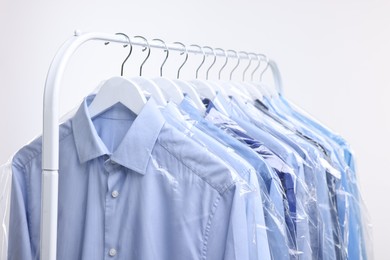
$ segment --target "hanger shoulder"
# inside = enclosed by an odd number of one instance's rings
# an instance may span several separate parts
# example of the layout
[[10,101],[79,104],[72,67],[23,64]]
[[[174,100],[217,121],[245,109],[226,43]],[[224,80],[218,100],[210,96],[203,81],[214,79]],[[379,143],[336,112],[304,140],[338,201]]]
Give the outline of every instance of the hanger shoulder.
[[216,90],[211,86],[204,81],[196,79],[197,80],[193,80],[189,81],[194,87],[201,97],[207,98],[211,100],[212,100],[215,98],[216,94]]
[[177,85],[177,84],[170,79],[161,77],[157,77],[152,79],[162,91],[167,98],[168,100],[172,101],[177,104],[180,104],[184,97],[184,96],[181,90]]
[[167,100],[163,93],[159,87],[155,82],[148,78],[140,76],[136,76],[138,77],[132,77],[130,80],[136,83],[143,90],[144,90],[150,94],[156,102],[159,105],[163,106],[167,104]]
[[103,84],[92,102],[89,106],[89,113],[91,118],[96,116],[101,113],[105,111],[114,105],[118,103],[122,104],[138,115],[141,111],[143,107],[146,103],[146,99],[141,90],[137,85],[130,81],[122,77],[114,77],[109,79]]
[[187,94],[196,106],[200,111],[204,111],[205,109],[205,107],[199,95],[192,85],[189,83],[185,81],[177,79],[173,79],[174,82],[178,85],[182,92]]
[[263,96],[264,96],[262,92],[253,84],[249,82],[242,82],[242,85],[246,90],[249,94],[253,101],[257,99],[261,101],[262,99],[263,101]]

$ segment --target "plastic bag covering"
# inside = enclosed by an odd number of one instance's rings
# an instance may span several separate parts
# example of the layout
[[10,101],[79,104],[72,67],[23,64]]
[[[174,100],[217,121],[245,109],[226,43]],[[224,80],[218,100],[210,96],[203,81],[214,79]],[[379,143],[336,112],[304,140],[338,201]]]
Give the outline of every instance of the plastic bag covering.
[[[311,251],[309,225],[310,221],[308,211],[308,207],[312,207],[313,202],[317,201],[315,197],[315,191],[310,191],[308,186],[306,185],[303,173],[303,160],[300,160],[298,156],[289,158],[289,157],[280,158],[270,150],[263,144],[262,151],[258,151],[274,171],[280,179],[281,186],[283,189],[283,195],[285,216],[284,223],[288,231],[289,252],[292,259],[311,259]],[[239,135],[235,135],[240,141],[249,145],[253,148],[254,142],[247,139],[252,139],[245,130],[232,120],[225,117],[216,111],[212,109],[209,113],[206,118],[216,124],[228,134],[239,133]],[[294,184],[292,187],[288,185],[288,176],[291,176]],[[285,161],[291,161],[291,166],[288,165]],[[295,165],[296,171],[292,170]],[[281,158],[285,160],[280,162]]]
[[300,130],[311,137],[321,142],[329,152],[333,162],[340,171],[341,175],[341,185],[336,188],[336,199],[341,232],[340,244],[344,245],[345,256],[349,259],[373,259],[372,234],[372,225],[364,202],[361,196],[356,174],[354,162],[353,153],[345,140],[314,119],[304,111],[288,102],[283,96],[273,99],[266,99],[265,101],[269,109],[276,113],[282,118],[294,123]]
[[[289,243],[293,240],[287,230],[285,219],[290,217],[284,215],[283,200],[286,196],[279,179],[267,179],[267,186],[262,178],[266,173],[263,171],[272,171],[265,163],[261,164],[261,158],[255,153],[251,154],[245,153],[244,148],[250,149],[246,147],[239,147],[240,143],[227,143],[227,136],[221,136],[222,132],[218,133],[219,128],[214,128],[199,117],[197,118],[204,122],[199,122],[193,117],[178,109],[174,104],[170,103],[163,110],[163,112],[169,122],[173,124],[177,123],[182,125],[177,127],[187,135],[201,144],[215,154],[222,157],[224,153],[230,154],[234,161],[248,160],[249,164],[256,168],[251,168],[255,171],[254,180],[259,188],[262,204],[257,210],[261,212],[265,219],[266,228],[268,236],[268,242],[272,259],[290,259],[289,254],[293,254],[294,251],[289,249]],[[264,258],[264,252],[259,252],[259,259]],[[222,150],[217,150],[218,145]],[[194,108],[193,112],[197,112]],[[207,133],[207,137],[203,135]],[[212,143],[219,141],[219,143]],[[224,159],[226,162],[226,155]]]
[[0,233],[0,259],[7,259],[8,239],[9,222],[10,202],[11,186],[12,176],[11,163],[9,162],[0,167],[0,222],[1,226]]
[[[221,111],[228,111],[229,116],[235,118],[235,120],[244,119],[243,123],[250,122],[259,128],[251,134],[256,134],[261,129],[270,134],[275,136],[286,144],[301,156],[304,161],[304,172],[305,176],[304,181],[309,190],[310,195],[308,200],[296,199],[299,201],[308,204],[304,205],[303,215],[307,214],[310,227],[310,239],[305,240],[310,242],[311,248],[303,246],[303,256],[307,257],[311,249],[314,259],[346,259],[346,251],[347,247],[342,238],[343,238],[339,216],[344,216],[344,220],[348,220],[350,206],[343,201],[342,191],[340,183],[340,171],[332,163],[331,159],[322,150],[315,141],[298,134],[291,130],[283,124],[277,125],[281,122],[266,114],[263,114],[251,104],[244,105],[219,98],[215,103],[219,106],[225,106]],[[299,249],[299,239],[303,237],[297,236],[297,244]],[[303,228],[302,223],[295,223]],[[248,125],[246,130],[251,129]]]
[[[273,118],[266,115],[263,120],[254,122],[257,126],[262,127],[273,133],[279,138],[294,147],[294,143],[298,145],[298,149],[302,148],[304,152],[303,157],[313,168],[306,171],[311,173],[306,176],[306,183],[316,189],[318,214],[317,231],[319,231],[319,246],[318,250],[314,249],[314,252],[318,252],[318,255],[314,255],[315,258],[336,259],[345,259],[346,255],[341,233],[341,228],[338,216],[341,212],[348,212],[348,205],[340,205],[344,199],[339,196],[340,178],[340,172],[330,164],[331,161],[327,154],[323,153],[317,142],[301,134],[286,128],[274,121]],[[246,108],[245,112],[260,112],[249,104]],[[269,125],[273,126],[270,129]],[[312,243],[313,247],[316,244]]]

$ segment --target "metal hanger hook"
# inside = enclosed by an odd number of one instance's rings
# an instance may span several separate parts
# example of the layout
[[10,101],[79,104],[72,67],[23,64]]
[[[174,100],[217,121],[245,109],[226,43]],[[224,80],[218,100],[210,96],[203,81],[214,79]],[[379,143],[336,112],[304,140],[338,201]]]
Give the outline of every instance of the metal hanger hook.
[[215,51],[219,50],[224,53],[225,57],[225,62],[219,71],[218,75],[218,79],[220,80],[222,71],[226,66],[228,62],[228,57],[227,52],[223,49],[219,48],[215,48]]
[[269,65],[269,58],[264,54],[257,54],[258,57],[263,57],[266,61],[266,66],[262,71],[260,75],[260,81],[262,81],[262,77],[266,70],[268,69]]
[[151,52],[151,50],[148,40],[142,36],[134,36],[134,38],[140,38],[144,40],[147,46],[145,46],[145,48],[141,51],[146,51],[144,50],[148,49],[148,53],[146,57],[140,66],[140,76],[142,76],[142,69],[144,64],[145,64],[149,57]]
[[202,51],[203,55],[203,59],[201,63],[197,69],[196,72],[196,80],[198,77],[198,73],[203,64],[204,64],[205,60],[205,56],[206,56],[204,51],[202,47],[198,45],[194,44],[192,44],[191,46],[190,44],[190,48],[192,46],[197,47]]
[[184,54],[184,53],[186,54],[185,59],[181,66],[178,68],[177,73],[177,78],[178,80],[180,76],[180,72],[183,67],[187,61],[188,59],[188,55],[189,57],[188,51],[186,45],[180,42],[174,42],[174,44],[178,44],[182,46],[184,50],[184,52],[181,52],[180,55]]
[[166,44],[163,40],[159,39],[155,38],[157,39],[152,39],[152,41],[157,41],[161,42],[164,46],[165,48],[164,52],[166,52],[166,56],[163,62],[160,67],[160,77],[164,76],[163,75],[163,67],[167,60],[169,56],[169,50]]
[[212,63],[208,69],[207,68],[206,75],[206,80],[208,80],[208,77],[210,69],[213,67],[216,62],[217,56],[215,52],[214,48],[208,46],[204,46],[201,48],[206,49],[210,49],[212,52],[214,56],[214,59]]
[[243,74],[242,81],[245,81],[245,75],[247,71],[251,65],[252,61],[252,59],[248,53],[244,51],[240,51],[239,53],[242,53],[248,57],[249,61],[249,62],[246,68],[244,69]]
[[230,76],[229,78],[231,81],[233,73],[237,68],[239,65],[241,60],[239,55],[236,51],[232,50],[227,50],[227,52],[231,52],[235,53],[235,54],[237,58],[237,63],[235,67],[234,67],[230,73]]
[[[121,35],[127,38],[128,42],[128,44],[124,44],[123,47],[125,48],[129,45],[130,45],[130,49],[128,54],[124,61],[122,62],[121,69],[121,76],[123,76],[124,68],[124,66],[130,56],[131,56],[133,47],[130,39],[129,36],[123,33],[116,33],[116,35]],[[109,42],[104,43],[107,45]]]
[[248,54],[253,56],[257,59],[258,63],[254,70],[252,71],[251,76],[251,81],[253,81],[254,74],[259,68],[261,64],[261,61],[258,55],[254,53],[248,53]]

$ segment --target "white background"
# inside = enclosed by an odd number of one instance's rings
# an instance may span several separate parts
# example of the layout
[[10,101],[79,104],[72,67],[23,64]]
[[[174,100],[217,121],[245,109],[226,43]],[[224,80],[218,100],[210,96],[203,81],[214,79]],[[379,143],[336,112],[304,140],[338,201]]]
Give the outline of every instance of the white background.
[[[73,30],[77,28],[85,31],[124,32],[130,35],[143,35],[149,39],[161,38],[168,42],[179,41],[222,48],[263,52],[278,62],[284,81],[285,95],[349,141],[356,153],[361,187],[374,227],[374,244],[376,259],[386,259],[390,229],[388,223],[390,208],[389,198],[390,172],[389,168],[390,128],[390,76],[389,72],[390,56],[390,2],[385,0],[377,1],[350,0],[310,1],[299,0],[295,1],[194,1],[62,1],[38,1],[0,0],[0,111],[1,115],[0,138],[0,163],[5,162],[12,154],[42,131],[42,98],[45,79],[51,60],[62,43],[72,35]],[[80,49],[73,57],[66,72],[61,92],[61,114],[72,108],[102,80],[118,74],[121,62],[127,50],[116,44],[89,43]],[[154,51],[144,69],[148,75],[158,75],[159,60],[163,59],[163,54]],[[172,77],[182,58],[172,52],[166,66],[166,75]],[[184,75],[190,78],[200,57],[189,56],[191,61],[183,70]],[[129,60],[125,76],[137,75],[139,63]],[[141,57],[140,49],[134,49],[135,55]],[[212,77],[216,75],[216,69],[211,71]],[[233,77],[240,78],[238,71]]]

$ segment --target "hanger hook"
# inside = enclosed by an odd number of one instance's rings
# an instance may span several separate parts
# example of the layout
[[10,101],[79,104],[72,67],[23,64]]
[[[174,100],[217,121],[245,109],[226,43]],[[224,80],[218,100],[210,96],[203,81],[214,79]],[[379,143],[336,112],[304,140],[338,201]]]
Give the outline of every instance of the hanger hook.
[[254,70],[252,71],[251,76],[251,81],[253,81],[254,73],[259,69],[261,62],[261,61],[258,55],[254,53],[248,53],[248,54],[253,56],[257,59],[258,63]]
[[247,71],[251,65],[252,61],[252,59],[248,53],[244,51],[240,51],[239,53],[242,53],[248,57],[249,61],[248,65],[247,66],[244,70],[243,72],[243,76],[242,80],[245,81],[245,75]]
[[192,44],[191,46],[190,44],[190,48],[192,46],[197,47],[202,51],[203,55],[203,59],[201,63],[197,69],[196,72],[196,80],[198,77],[198,73],[203,64],[204,64],[205,60],[205,56],[206,56],[204,51],[202,47],[198,45],[194,44]]
[[148,53],[145,59],[140,66],[140,76],[142,76],[142,69],[144,64],[145,64],[149,57],[151,52],[151,50],[148,40],[142,36],[134,36],[134,38],[140,38],[144,40],[147,46],[145,46],[145,48],[141,51],[146,51],[144,50],[148,49]]
[[184,53],[186,54],[185,59],[181,66],[178,68],[177,73],[177,78],[178,80],[180,76],[180,72],[183,67],[187,61],[188,59],[188,55],[189,57],[188,51],[186,45],[180,42],[174,42],[174,44],[178,44],[182,46],[184,50],[184,52],[181,52],[180,55],[184,54]]
[[208,46],[204,46],[202,47],[203,49],[207,48],[205,49],[210,49],[212,52],[214,56],[214,59],[212,63],[208,69],[207,68],[206,75],[206,80],[208,80],[208,77],[210,69],[211,69],[216,62],[217,56],[215,52],[214,48]]
[[266,66],[262,71],[260,75],[260,81],[262,81],[262,77],[266,70],[268,69],[269,65],[269,58],[264,54],[257,54],[258,57],[260,57],[264,58],[266,62]]
[[235,53],[235,54],[237,58],[237,63],[235,67],[234,67],[230,73],[230,75],[229,79],[231,80],[232,78],[233,72],[236,70],[240,63],[240,58],[238,53],[236,52],[238,51],[231,50],[227,50],[227,52],[231,52]]
[[215,52],[217,50],[219,50],[224,53],[225,57],[225,62],[219,71],[218,76],[219,81],[221,77],[221,73],[222,71],[226,66],[228,62],[228,57],[227,52],[223,49],[219,48],[215,48]]
[[159,39],[155,38],[157,39],[152,39],[152,41],[158,41],[162,43],[165,49],[164,52],[166,52],[166,56],[163,62],[160,67],[160,77],[162,77],[163,73],[163,67],[167,60],[169,56],[169,50],[166,44],[163,40]]
[[[130,39],[127,34],[121,33],[116,33],[116,35],[121,35],[127,38],[128,41],[130,46],[130,49],[128,54],[124,61],[122,62],[121,69],[121,76],[123,76],[124,66],[128,59],[131,55],[133,47]],[[128,46],[128,44],[124,44],[123,46],[124,48]],[[105,43],[106,45],[109,43]]]

